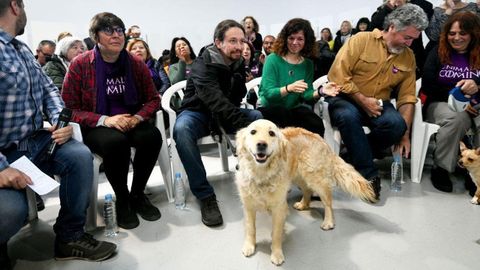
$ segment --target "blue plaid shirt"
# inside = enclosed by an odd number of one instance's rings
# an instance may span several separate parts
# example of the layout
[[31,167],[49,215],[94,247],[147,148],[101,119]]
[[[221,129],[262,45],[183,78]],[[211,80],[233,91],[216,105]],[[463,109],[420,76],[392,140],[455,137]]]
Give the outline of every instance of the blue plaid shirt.
[[42,112],[49,119],[52,124],[56,123],[61,110],[64,106],[58,90],[48,76],[44,74],[41,67],[26,44],[16,39],[4,31],[0,27],[0,171],[6,168],[9,164],[1,151],[13,145],[17,145],[20,150],[26,150],[28,138],[36,131],[43,128],[43,121]]

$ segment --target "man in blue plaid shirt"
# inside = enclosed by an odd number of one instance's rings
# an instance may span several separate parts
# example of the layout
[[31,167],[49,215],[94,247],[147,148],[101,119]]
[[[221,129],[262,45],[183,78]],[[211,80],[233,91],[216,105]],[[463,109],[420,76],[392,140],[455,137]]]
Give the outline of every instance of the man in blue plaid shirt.
[[[69,126],[55,130],[55,125],[64,104],[57,89],[49,78],[44,73],[29,48],[15,37],[22,34],[27,21],[23,0],[0,0],[0,199],[0,269],[12,269],[7,252],[7,242],[25,223],[28,214],[28,210],[25,187],[33,182],[25,173],[9,166],[9,164],[24,155],[46,173],[61,176],[59,193],[61,208],[54,227],[56,235],[55,244],[55,258],[60,260],[71,259],[81,259],[99,261],[109,258],[116,249],[115,244],[96,240],[90,235],[83,232],[93,176],[92,155],[86,146],[74,140],[70,140],[73,128]],[[53,140],[57,143],[57,150],[47,159],[46,150]],[[52,128],[44,129],[42,112],[54,126]]]

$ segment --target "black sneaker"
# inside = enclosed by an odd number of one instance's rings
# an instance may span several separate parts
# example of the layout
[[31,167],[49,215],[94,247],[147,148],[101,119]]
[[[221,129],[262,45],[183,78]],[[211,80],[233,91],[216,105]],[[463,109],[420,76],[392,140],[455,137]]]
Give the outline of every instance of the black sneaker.
[[434,166],[431,171],[431,180],[434,187],[438,190],[445,192],[452,192],[453,190],[453,185],[451,179],[450,181],[449,173],[448,171],[440,167],[436,166]]
[[152,204],[149,200],[146,195],[142,193],[143,194],[137,195],[131,195],[130,198],[130,202],[133,209],[137,213],[144,219],[148,221],[154,221],[160,219],[161,215],[161,214],[158,208],[153,205]]
[[223,224],[223,219],[220,211],[218,206],[215,194],[214,194],[202,200],[201,201],[201,208],[202,222],[207,226],[218,226]]
[[115,203],[116,207],[117,219],[117,225],[122,228],[125,229],[131,229],[135,228],[139,226],[139,220],[134,209],[132,208],[131,204],[128,199],[124,200],[118,199]]
[[8,255],[8,250],[7,243],[2,243],[4,244],[0,244],[0,270],[12,270],[12,268],[9,256]]
[[102,261],[109,258],[116,250],[116,245],[112,243],[103,241],[99,241],[94,239],[92,235],[85,233],[82,237],[77,240],[69,242],[65,242],[55,239],[55,260],[67,260],[78,259],[90,261]]
[[376,200],[379,200],[380,198],[381,185],[381,181],[380,177],[376,176],[371,178],[370,177],[369,181],[372,186],[373,190],[374,191]]

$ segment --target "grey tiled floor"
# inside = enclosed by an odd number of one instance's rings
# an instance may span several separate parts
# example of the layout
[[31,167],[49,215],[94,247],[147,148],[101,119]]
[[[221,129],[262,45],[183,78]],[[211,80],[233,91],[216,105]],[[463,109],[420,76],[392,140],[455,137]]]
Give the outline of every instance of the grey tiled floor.
[[[149,222],[142,220],[139,227],[129,231],[123,229],[114,241],[118,244],[118,255],[104,262],[98,263],[79,261],[58,262],[52,259],[54,235],[51,226],[54,222],[59,208],[57,195],[53,194],[46,197],[47,209],[41,212],[39,221],[27,226],[10,241],[10,253],[15,262],[15,270],[70,269],[220,269],[233,270],[256,269],[453,269],[477,269],[480,261],[480,207],[471,204],[460,180],[455,181],[455,192],[451,194],[441,193],[433,188],[429,179],[430,166],[426,165],[422,184],[410,183],[407,163],[405,167],[405,183],[400,193],[390,193],[388,186],[389,158],[377,162],[381,168],[383,189],[380,203],[376,205],[366,204],[340,191],[334,192],[334,211],[337,227],[331,231],[322,231],[319,226],[323,218],[323,208],[321,202],[315,202],[311,210],[299,212],[290,207],[290,213],[287,219],[284,242],[285,263],[279,267],[272,265],[269,260],[270,246],[270,219],[266,213],[258,214],[257,231],[257,251],[251,258],[245,258],[241,253],[243,235],[242,210],[233,180],[233,173],[222,174],[219,159],[208,155],[205,159],[210,180],[214,186],[225,223],[219,228],[208,228],[201,223],[199,205],[190,193],[187,203],[189,209],[184,211],[177,210],[167,201],[160,172],[157,167],[150,180],[147,191],[153,203],[161,209],[162,217],[159,221]],[[99,197],[112,191],[102,174]],[[289,205],[300,198],[300,193],[295,187],[288,195]],[[233,169],[235,160],[231,156],[229,165]],[[103,239],[101,229],[95,235]]]

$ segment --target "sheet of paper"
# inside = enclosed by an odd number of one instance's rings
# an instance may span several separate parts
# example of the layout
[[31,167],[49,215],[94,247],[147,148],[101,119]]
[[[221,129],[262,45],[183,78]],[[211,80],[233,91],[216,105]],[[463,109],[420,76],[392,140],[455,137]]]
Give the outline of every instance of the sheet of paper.
[[59,186],[59,183],[44,173],[37,167],[26,157],[22,156],[21,158],[10,164],[10,166],[17,169],[21,171],[30,177],[34,185],[29,185],[31,189],[40,195],[44,195],[50,192]]

